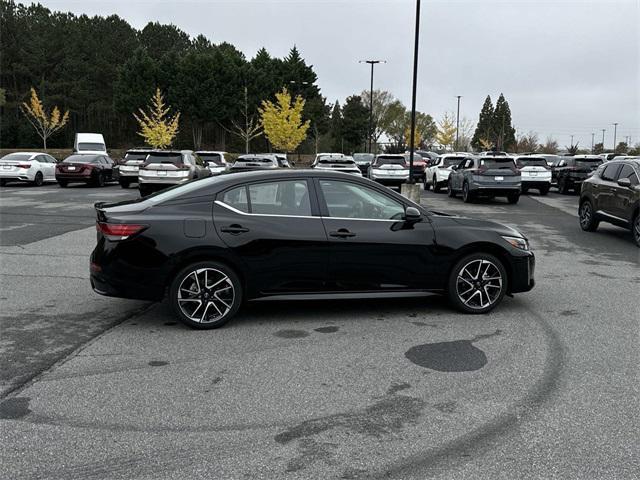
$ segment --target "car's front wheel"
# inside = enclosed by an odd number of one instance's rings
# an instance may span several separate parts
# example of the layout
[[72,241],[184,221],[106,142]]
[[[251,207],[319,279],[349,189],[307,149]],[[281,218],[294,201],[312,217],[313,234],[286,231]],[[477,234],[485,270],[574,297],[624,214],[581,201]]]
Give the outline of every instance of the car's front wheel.
[[471,203],[473,200],[473,194],[470,192],[468,183],[464,182],[466,183],[463,184],[462,195],[463,202],[467,203]]
[[239,278],[232,269],[223,264],[216,262],[200,262],[188,266],[180,271],[174,279],[170,287],[170,301],[175,312],[180,321],[191,328],[200,329],[212,329],[220,327],[228,322],[235,314],[239,308],[242,300],[242,286]]
[[451,302],[461,312],[478,314],[489,312],[501,302],[507,290],[507,278],[506,271],[501,261],[493,255],[482,253],[473,253],[461,259],[454,267],[451,272],[448,283],[448,295]]
[[457,195],[456,194],[452,187],[451,182],[449,182],[447,188],[447,193],[449,197],[453,198]]
[[579,222],[582,230],[587,231],[595,231],[598,227],[599,223],[595,216],[594,210],[591,201],[586,200],[581,203],[579,210]]
[[439,193],[441,188],[437,181],[437,179],[435,175],[434,174],[433,181],[433,189],[435,193]]
[[640,247],[640,212],[637,212],[634,219],[632,223],[632,233],[635,244],[639,247]]

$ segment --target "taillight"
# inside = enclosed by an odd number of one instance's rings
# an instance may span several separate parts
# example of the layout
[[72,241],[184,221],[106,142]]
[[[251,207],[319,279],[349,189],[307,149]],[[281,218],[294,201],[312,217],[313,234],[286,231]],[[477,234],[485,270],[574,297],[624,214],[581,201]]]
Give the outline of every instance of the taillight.
[[23,168],[27,169],[31,168],[31,165],[29,164],[18,164],[17,167],[19,168]]
[[132,224],[112,224],[101,222],[96,222],[96,229],[104,235],[108,239],[112,241],[117,241],[124,240],[142,231],[148,227],[146,225]]

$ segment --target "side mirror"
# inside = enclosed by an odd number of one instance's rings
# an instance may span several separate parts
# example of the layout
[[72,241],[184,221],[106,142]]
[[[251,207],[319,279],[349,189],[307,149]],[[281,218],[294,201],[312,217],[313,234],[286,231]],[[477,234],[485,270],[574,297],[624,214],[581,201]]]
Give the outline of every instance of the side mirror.
[[456,171],[454,170],[458,170],[458,165],[453,165],[451,168],[451,170]]
[[622,178],[617,181],[617,182],[619,186],[627,188],[631,188],[632,187],[631,182],[629,178]]
[[413,207],[408,207],[405,209],[405,213],[404,217],[405,221],[410,222],[415,222],[419,221],[422,217],[421,213],[420,212],[417,208]]

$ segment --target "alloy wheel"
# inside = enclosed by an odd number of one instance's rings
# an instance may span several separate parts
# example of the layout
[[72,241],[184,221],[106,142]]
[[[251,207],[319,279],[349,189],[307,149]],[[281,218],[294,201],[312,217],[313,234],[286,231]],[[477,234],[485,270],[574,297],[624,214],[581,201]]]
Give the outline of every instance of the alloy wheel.
[[35,176],[34,181],[35,186],[42,186],[44,182],[43,175],[41,172],[37,172]]
[[491,261],[484,259],[475,259],[466,264],[459,270],[456,280],[456,293],[460,301],[467,307],[478,310],[484,309],[492,305],[498,301],[502,292],[504,283],[500,269]]
[[635,218],[635,220],[633,226],[633,234],[635,243],[640,247],[640,213],[638,213]]
[[235,300],[235,291],[233,283],[229,277],[219,270],[212,268],[199,268],[188,273],[181,282],[178,288],[177,302],[182,313],[193,322],[202,323],[209,323],[218,321],[224,318],[232,308]]
[[582,205],[580,209],[580,223],[583,228],[588,228],[591,222],[593,213],[592,208],[590,202],[586,201]]

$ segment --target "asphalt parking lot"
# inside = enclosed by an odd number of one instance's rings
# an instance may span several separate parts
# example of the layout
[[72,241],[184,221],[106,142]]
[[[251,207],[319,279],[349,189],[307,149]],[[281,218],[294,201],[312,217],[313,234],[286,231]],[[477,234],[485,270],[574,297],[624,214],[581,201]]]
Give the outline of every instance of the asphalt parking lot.
[[137,190],[53,187],[8,187],[0,190],[2,378],[0,478],[32,479],[379,478],[419,479],[502,478],[638,479],[640,460],[637,445],[640,347],[638,341],[640,254],[627,231],[603,224],[596,233],[582,233],[577,222],[577,196],[522,196],[519,205],[509,205],[501,199],[470,204],[426,191],[421,202],[434,210],[492,219],[518,228],[528,236],[537,257],[535,290],[506,299],[491,315],[472,316],[455,313],[442,298],[248,304],[226,328],[212,331],[193,331],[177,323],[165,305],[105,298],[92,293],[88,281],[88,258],[95,240],[93,201],[136,198]]

